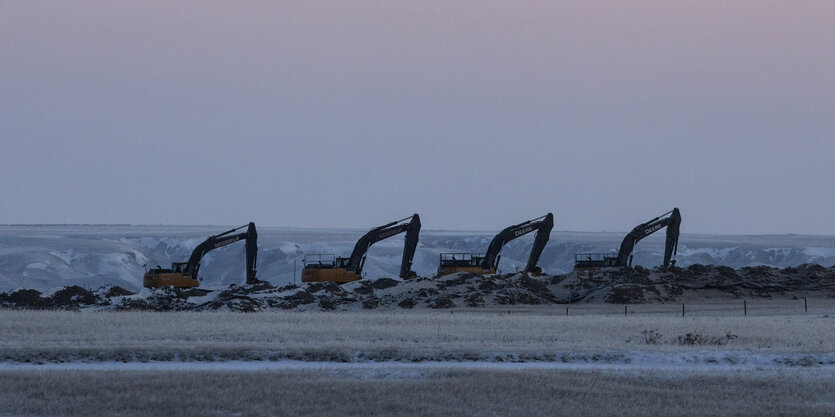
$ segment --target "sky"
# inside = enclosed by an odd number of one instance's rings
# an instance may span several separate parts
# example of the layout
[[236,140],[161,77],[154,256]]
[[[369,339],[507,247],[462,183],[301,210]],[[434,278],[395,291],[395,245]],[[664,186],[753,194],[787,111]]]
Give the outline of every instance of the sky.
[[681,208],[683,233],[754,234],[835,234],[835,2],[829,1],[441,1],[70,1],[0,1],[0,223],[258,224],[264,226],[367,228],[418,213],[427,229],[494,230],[553,211],[556,231],[623,231],[675,207]]

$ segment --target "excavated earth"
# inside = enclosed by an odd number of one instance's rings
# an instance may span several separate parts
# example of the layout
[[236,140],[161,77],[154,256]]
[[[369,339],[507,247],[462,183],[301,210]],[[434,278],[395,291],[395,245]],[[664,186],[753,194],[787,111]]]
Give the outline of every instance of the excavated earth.
[[835,297],[835,266],[803,265],[795,268],[747,267],[736,270],[721,266],[692,265],[686,268],[609,268],[591,272],[574,272],[565,275],[547,276],[534,276],[526,274],[490,275],[486,276],[464,273],[404,281],[387,278],[359,281],[341,285],[330,283],[313,283],[275,287],[265,282],[256,285],[232,286],[225,290],[179,289],[144,290],[137,294],[119,287],[104,287],[91,291],[78,286],[64,287],[45,294],[29,288],[0,294],[0,307],[23,309],[185,311],[201,311],[216,310],[249,312],[271,310],[325,310],[474,308],[516,305],[542,305],[572,303],[642,303],[675,302],[683,300],[752,298],[757,297]]

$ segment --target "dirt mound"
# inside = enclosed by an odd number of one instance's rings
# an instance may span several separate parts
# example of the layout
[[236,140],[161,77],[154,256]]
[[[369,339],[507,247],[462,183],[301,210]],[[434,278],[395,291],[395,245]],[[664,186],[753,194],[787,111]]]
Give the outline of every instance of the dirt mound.
[[370,282],[371,288],[379,290],[393,287],[398,285],[399,281],[393,279],[387,278],[381,278]]
[[42,308],[51,308],[52,305],[51,300],[41,297],[41,292],[33,289],[22,289],[9,294],[5,293],[0,293],[0,302],[4,307],[19,308],[29,308],[33,309]]
[[52,297],[53,303],[60,306],[71,306],[69,305],[79,306],[85,304],[95,304],[97,300],[96,299],[92,292],[79,286],[72,286],[70,287],[66,287],[54,293]]
[[109,300],[82,287],[78,286],[69,286],[57,290],[50,296],[44,297],[42,293],[36,290],[26,289],[19,290],[12,293],[0,293],[0,306],[10,308],[43,309],[68,310],[76,310],[95,305],[106,305],[110,304]]
[[133,292],[118,286],[113,286],[104,288],[105,292],[104,295],[109,298],[134,295],[135,293]]
[[402,281],[388,278],[339,285],[334,283],[312,283],[275,287],[265,282],[242,286],[232,285],[227,290],[213,292],[201,289],[155,289],[136,294],[119,287],[104,287],[92,292],[77,286],[63,288],[46,297],[36,290],[23,290],[0,294],[0,307],[38,309],[95,309],[173,311],[200,311],[215,310],[249,312],[268,310],[350,310],[398,308],[407,309],[444,309],[464,307],[476,308],[512,305],[544,305],[574,302],[635,303],[672,302],[710,297],[800,297],[810,295],[821,297],[835,297],[835,267],[828,268],[818,265],[804,265],[794,268],[779,269],[759,266],[734,269],[721,266],[693,265],[686,268],[606,268],[591,272],[577,272],[554,276],[536,276],[525,274],[491,275],[464,273]]

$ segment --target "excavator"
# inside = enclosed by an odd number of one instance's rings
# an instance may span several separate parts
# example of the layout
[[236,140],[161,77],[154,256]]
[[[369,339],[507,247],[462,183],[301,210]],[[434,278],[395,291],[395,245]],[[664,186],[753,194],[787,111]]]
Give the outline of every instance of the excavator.
[[372,244],[396,235],[405,232],[405,242],[401,265],[400,278],[409,279],[417,277],[416,273],[411,270],[414,255],[417,247],[421,225],[419,214],[408,217],[372,229],[357,241],[349,258],[337,257],[331,254],[312,254],[304,256],[301,277],[302,282],[330,282],[343,283],[355,281],[361,279],[366,253]]
[[617,256],[598,253],[581,253],[575,255],[575,270],[582,271],[588,271],[606,267],[631,267],[632,261],[632,253],[635,246],[639,241],[666,226],[666,240],[663,267],[674,266],[680,232],[681,216],[679,208],[674,209],[637,226],[625,236]]
[[[174,262],[169,270],[159,266],[146,272],[143,278],[143,286],[147,288],[158,288],[165,287],[186,288],[199,287],[198,273],[201,260],[205,254],[216,249],[245,239],[246,259],[246,284],[253,284],[261,282],[256,278],[257,238],[257,231],[254,223],[250,222],[249,224],[209,237],[195,248],[187,262]],[[232,234],[244,228],[248,228],[244,233]]]
[[437,276],[442,276],[458,272],[467,272],[483,274],[495,274],[501,257],[499,254],[504,245],[515,239],[532,232],[537,231],[532,249],[525,268],[522,272],[539,274],[542,270],[537,265],[541,254],[550,237],[550,233],[554,224],[552,212],[544,216],[505,228],[492,239],[485,254],[469,253],[440,253],[440,264],[438,268]]

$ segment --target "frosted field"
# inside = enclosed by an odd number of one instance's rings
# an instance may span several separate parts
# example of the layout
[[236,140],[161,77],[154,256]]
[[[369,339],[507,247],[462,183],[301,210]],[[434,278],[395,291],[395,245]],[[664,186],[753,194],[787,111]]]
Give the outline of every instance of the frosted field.
[[[760,316],[722,315],[687,317],[663,314],[634,315],[627,317],[616,314],[587,314],[566,317],[560,308],[504,312],[424,312],[400,311],[347,313],[291,312],[245,314],[235,313],[85,313],[18,311],[0,311],[0,359],[2,363],[97,361],[271,361],[290,360],[340,362],[390,361],[577,362],[596,361],[615,364],[629,363],[632,357],[648,352],[696,355],[695,361],[741,362],[756,355],[769,354],[792,366],[811,360],[835,364],[835,315],[798,313]],[[681,341],[687,334],[697,335],[704,340]]]
[[835,412],[835,377],[808,372],[662,372],[428,370],[394,374],[382,372],[314,370],[310,371],[256,372],[74,372],[0,373],[0,415],[31,416],[138,416],[161,415],[194,416],[287,416],[309,415],[326,416],[556,416],[832,416]]
[[[118,285],[134,291],[140,290],[144,264],[169,266],[172,261],[186,261],[193,248],[208,236],[228,230],[231,226],[0,226],[0,291],[29,288],[45,291],[60,286],[77,285],[93,289],[106,285]],[[780,267],[795,266],[805,263],[817,263],[828,267],[835,264],[835,237],[786,235],[774,236],[739,236],[693,235],[685,233],[680,238],[678,265],[711,264],[739,267],[757,265]],[[294,261],[299,269],[304,253],[332,253],[348,257],[355,241],[368,230],[332,230],[259,227],[259,257],[257,267],[261,279],[280,285],[293,282]],[[618,233],[553,232],[539,263],[548,274],[566,273],[573,268],[574,254],[578,252],[603,252],[616,250],[625,234]],[[497,230],[466,232],[432,231],[426,223],[415,257],[413,269],[422,277],[434,274],[438,265],[438,255],[443,252],[483,252]],[[209,253],[204,259],[201,269],[204,288],[223,288],[244,282],[244,244],[234,244]],[[369,251],[364,271],[365,278],[397,277],[404,242],[401,235],[375,244]],[[500,270],[511,273],[525,264],[533,236],[526,236],[510,243],[502,251]],[[659,233],[639,242],[634,253],[636,265],[655,266],[662,262],[664,233]]]
[[830,416],[835,414],[835,315],[822,312],[834,307],[815,300],[816,312],[798,311],[796,300],[784,300],[770,306],[771,314],[746,316],[727,312],[728,304],[703,304],[704,315],[680,317],[669,313],[667,305],[639,306],[658,309],[625,317],[597,306],[570,306],[578,315],[565,316],[562,308],[520,308],[509,311],[419,311],[353,312],[187,313],[0,311],[0,415],[109,416],[182,415],[186,416],[381,415],[468,416],[517,415],[636,416],[653,415],[676,416]]
[[[631,304],[625,317],[622,305],[584,304],[440,311],[404,310],[341,312],[188,313],[0,311],[0,416],[39,415],[141,416],[152,415],[221,416],[326,415],[435,415],[722,416],[748,415],[835,416],[835,299],[809,298],[809,311],[805,313],[802,299],[748,299],[748,315],[744,317],[742,301],[686,300],[685,318],[679,304]],[[227,229],[218,227],[78,226],[0,226],[0,291],[24,287],[42,290],[74,284],[95,288],[106,283],[139,290],[143,267],[185,260],[193,247],[209,235]],[[807,262],[835,265],[835,238],[818,236],[701,236],[684,234],[681,239],[679,265],[702,264],[794,266]],[[362,231],[259,228],[259,277],[278,285],[293,281],[293,261],[308,253],[348,254]],[[570,271],[575,252],[616,249],[624,234],[554,232],[540,263],[549,274]],[[483,251],[494,232],[422,232],[414,268],[421,276],[434,274],[439,253],[449,251]],[[223,288],[243,281],[243,245],[234,245],[212,252],[203,261],[204,288]],[[365,278],[396,277],[403,239],[396,237],[370,248]],[[636,247],[636,264],[660,264],[663,238],[655,235]],[[504,248],[501,267],[508,272],[524,262],[531,239],[520,239]]]

